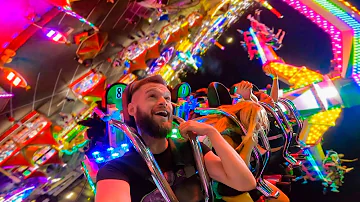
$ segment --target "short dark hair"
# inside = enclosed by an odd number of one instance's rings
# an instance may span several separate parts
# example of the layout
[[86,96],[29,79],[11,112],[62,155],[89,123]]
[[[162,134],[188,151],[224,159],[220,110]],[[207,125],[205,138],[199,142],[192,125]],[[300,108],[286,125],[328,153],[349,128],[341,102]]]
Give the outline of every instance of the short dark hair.
[[136,129],[136,125],[134,117],[129,114],[128,111],[128,106],[130,102],[131,104],[133,94],[138,90],[140,89],[140,87],[148,83],[156,83],[161,84],[167,87],[166,81],[159,75],[155,75],[139,80],[140,81],[135,81],[129,84],[125,89],[123,96],[123,113],[124,121],[127,125]]

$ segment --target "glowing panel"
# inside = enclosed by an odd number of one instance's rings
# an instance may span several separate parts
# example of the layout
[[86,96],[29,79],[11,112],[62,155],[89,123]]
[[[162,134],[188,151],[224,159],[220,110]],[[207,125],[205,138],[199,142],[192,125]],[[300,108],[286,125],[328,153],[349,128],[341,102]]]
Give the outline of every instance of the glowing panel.
[[320,112],[312,116],[304,122],[304,126],[302,131],[300,135],[300,139],[306,143],[304,144],[310,145],[314,145],[318,144],[321,139],[320,139],[329,128],[335,126],[336,122],[336,121],[339,117],[341,113],[341,108],[335,108],[322,112]]
[[279,78],[283,81],[291,85],[291,88],[296,89],[306,86],[313,83],[322,81],[324,77],[320,74],[309,69],[305,67],[298,67],[278,62],[269,62],[271,63],[265,65],[264,67],[264,71],[266,72],[270,69],[271,69],[275,70],[278,74]]
[[[348,64],[350,65],[352,76],[355,77],[360,73],[360,24],[353,15],[355,12],[359,14],[359,10],[345,1],[341,0],[336,1],[324,0],[282,0],[284,1],[310,19],[329,34],[332,40],[334,59],[337,63],[335,69],[342,71],[342,76],[345,77],[346,75]],[[344,29],[339,20],[350,28],[350,30]],[[351,9],[353,13],[346,12],[346,7]],[[356,83],[360,86],[360,81]],[[352,57],[352,61],[348,60]],[[328,14],[332,14],[332,17]]]
[[315,2],[323,8],[330,12],[348,25],[353,29],[354,35],[353,44],[354,42],[353,51],[353,57],[352,66],[353,64],[352,74],[359,74],[360,72],[360,23],[351,16],[337,5],[333,3],[328,0],[312,0]]

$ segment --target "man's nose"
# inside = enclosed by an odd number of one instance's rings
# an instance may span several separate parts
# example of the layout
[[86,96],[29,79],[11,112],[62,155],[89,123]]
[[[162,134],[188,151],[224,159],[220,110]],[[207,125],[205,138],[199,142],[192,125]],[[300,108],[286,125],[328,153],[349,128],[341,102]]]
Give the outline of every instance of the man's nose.
[[161,96],[158,101],[158,104],[161,105],[167,106],[167,100],[162,96]]

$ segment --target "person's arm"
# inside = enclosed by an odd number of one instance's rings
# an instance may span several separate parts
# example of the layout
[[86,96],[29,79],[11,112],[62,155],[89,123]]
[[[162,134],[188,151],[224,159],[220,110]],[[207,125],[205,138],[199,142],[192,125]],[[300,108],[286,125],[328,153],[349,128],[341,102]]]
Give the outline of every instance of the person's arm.
[[208,172],[211,178],[222,183],[227,185],[239,191],[247,191],[255,189],[256,185],[256,181],[254,177],[249,169],[247,165],[244,161],[239,155],[227,142],[215,128],[207,134],[218,156],[217,156],[212,152],[208,152],[204,157],[205,165]]
[[276,104],[278,102],[279,96],[279,88],[278,75],[276,71],[276,70],[269,68],[266,72],[268,73],[265,73],[273,79],[273,81],[271,89],[270,96]]
[[247,191],[255,189],[256,185],[256,181],[254,177],[244,161],[238,154],[227,142],[215,128],[210,125],[190,120],[191,121],[184,122],[179,125],[179,131],[183,137],[188,138],[190,132],[194,133],[199,136],[206,135],[210,139],[211,143],[217,154],[216,156],[212,151],[207,152],[204,156],[204,160],[206,168],[211,178],[222,183],[239,191]]
[[120,202],[118,201],[125,202],[131,202],[130,190],[130,186],[129,183],[123,180],[109,179],[105,180],[102,180],[97,183],[96,191],[95,202]]
[[119,166],[115,163],[111,162],[101,167],[97,174],[97,182],[96,191],[95,202],[131,202],[131,197],[130,190],[129,179],[126,174],[125,176],[126,170],[123,166]]
[[273,78],[272,88],[271,89],[270,96],[274,101],[276,104],[278,101],[279,97],[278,93],[279,95],[279,85],[278,78],[279,77],[275,76]]

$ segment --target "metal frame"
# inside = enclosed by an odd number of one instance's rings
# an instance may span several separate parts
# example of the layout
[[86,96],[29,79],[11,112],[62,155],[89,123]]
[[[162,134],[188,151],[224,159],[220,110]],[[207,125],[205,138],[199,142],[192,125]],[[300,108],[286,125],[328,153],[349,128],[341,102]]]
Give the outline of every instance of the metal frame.
[[[283,122],[279,116],[274,108],[268,104],[261,102],[259,102],[260,105],[265,108],[266,111],[271,113],[271,114],[275,119],[275,120],[282,131],[284,135],[285,139],[285,142],[283,150],[283,156],[285,160],[293,166],[300,166],[301,164],[301,162],[296,160],[293,156],[290,155],[288,150],[291,142],[292,136],[292,129],[290,130],[286,130],[283,125]],[[282,113],[281,109],[280,108],[279,112]],[[287,125],[286,121],[285,120],[285,125]]]
[[[262,133],[259,136],[260,141],[262,142],[266,150],[266,154],[265,152],[263,159],[261,156],[260,152],[258,148],[254,147],[252,153],[255,157],[256,163],[256,168],[257,172],[255,173],[255,177],[257,181],[257,185],[256,187],[265,197],[270,198],[278,198],[280,194],[278,191],[274,190],[271,187],[270,188],[262,177],[264,171],[269,160],[270,156],[270,147],[266,134]],[[215,108],[197,108],[193,111],[202,115],[218,114],[223,115],[227,117],[233,121],[243,132],[244,134],[248,133],[244,127],[241,123],[237,118],[237,117],[223,110]],[[202,119],[202,117],[195,119],[194,120],[198,121]]]

